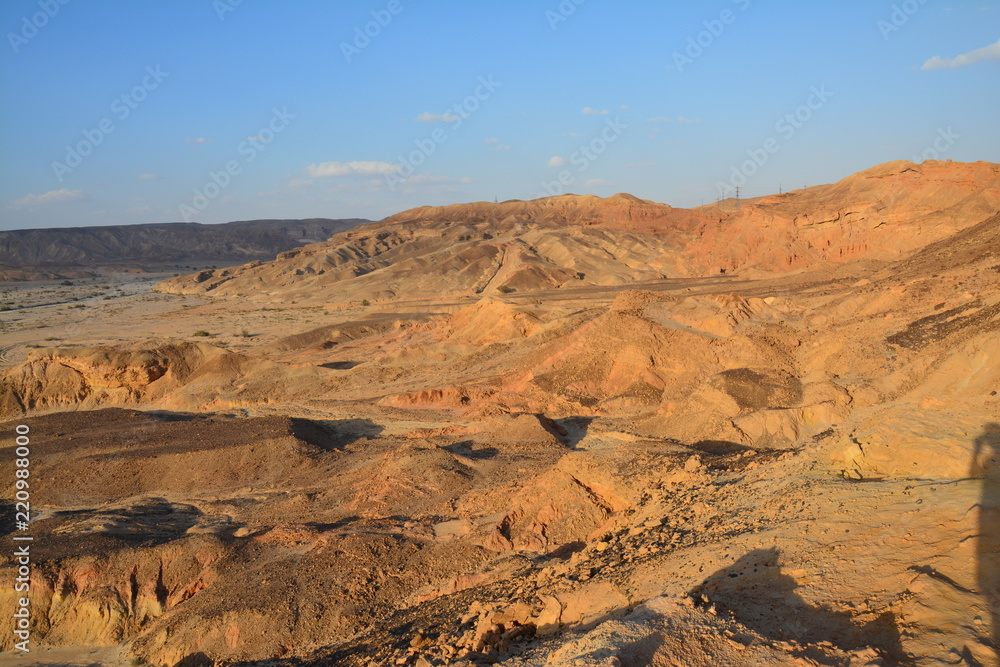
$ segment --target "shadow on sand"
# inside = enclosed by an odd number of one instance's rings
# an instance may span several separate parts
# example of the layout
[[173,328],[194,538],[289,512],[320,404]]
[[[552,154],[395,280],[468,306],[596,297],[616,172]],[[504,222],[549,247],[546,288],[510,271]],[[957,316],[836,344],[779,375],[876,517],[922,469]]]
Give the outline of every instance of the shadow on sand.
[[[1000,423],[991,422],[986,424],[981,435],[975,439],[969,477],[981,480],[981,493],[978,508],[977,574],[977,591],[985,597],[992,617],[991,636],[994,650],[1000,648]],[[994,664],[1000,667],[1000,654]]]

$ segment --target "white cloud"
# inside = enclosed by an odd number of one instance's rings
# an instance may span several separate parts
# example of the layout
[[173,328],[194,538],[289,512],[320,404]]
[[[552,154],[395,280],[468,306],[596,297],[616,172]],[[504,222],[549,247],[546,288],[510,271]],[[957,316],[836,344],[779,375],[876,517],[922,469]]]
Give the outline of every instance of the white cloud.
[[609,115],[610,113],[608,109],[598,110],[588,106],[583,108],[582,113],[586,115]]
[[199,137],[194,139],[186,139],[185,142],[193,144],[205,144],[212,143],[212,140],[208,139],[204,137]]
[[631,108],[627,105],[623,104],[620,107],[620,109],[624,111],[629,111],[630,109]]
[[585,183],[585,186],[590,187],[596,187],[612,185],[608,180],[597,178],[587,180]]
[[143,173],[138,176],[138,180],[155,180],[159,179],[159,175],[151,173]]
[[501,140],[498,138],[486,138],[484,142],[485,143],[489,144],[493,143],[497,143]]
[[954,68],[970,65],[980,61],[987,60],[1000,59],[1000,39],[998,41],[985,47],[978,49],[959,55],[954,58],[942,58],[939,56],[935,56],[929,59],[922,65],[921,70],[928,70]]
[[310,177],[317,178],[359,175],[380,175],[399,172],[400,168],[398,164],[376,161],[354,161],[345,163],[333,161],[310,165],[306,168],[306,172]]
[[655,116],[645,119],[646,122],[668,122],[673,119],[663,116]]
[[433,114],[429,112],[423,112],[414,119],[415,121],[425,123],[444,123],[457,121],[459,118],[457,115],[449,113],[439,114]]
[[550,158],[547,163],[549,167],[560,167],[565,166],[566,162],[565,158],[557,155]]
[[701,120],[697,118],[687,118],[683,116],[678,116],[676,120],[681,123],[697,123]]
[[14,209],[28,209],[43,205],[63,203],[86,200],[86,197],[82,190],[75,190],[61,189],[47,192],[39,195],[29,194],[14,201],[7,205],[7,208]]

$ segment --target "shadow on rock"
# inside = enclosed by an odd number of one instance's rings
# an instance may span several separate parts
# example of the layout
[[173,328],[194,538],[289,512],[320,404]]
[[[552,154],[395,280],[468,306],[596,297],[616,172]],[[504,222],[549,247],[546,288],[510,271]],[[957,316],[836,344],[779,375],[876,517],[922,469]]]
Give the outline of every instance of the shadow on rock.
[[866,622],[856,618],[849,612],[841,612],[809,604],[795,592],[799,586],[793,577],[783,572],[779,563],[779,550],[771,548],[749,552],[730,566],[713,573],[701,584],[689,592],[699,606],[714,606],[719,614],[728,614],[742,624],[762,635],[776,640],[794,642],[803,646],[799,656],[823,662],[823,651],[807,646],[827,642],[841,650],[850,651],[868,648],[876,650],[888,665],[900,666],[913,664],[902,648],[895,616],[892,612],[885,612]]
[[187,656],[175,664],[174,667],[213,667],[216,663],[203,652],[198,652]]
[[15,531],[15,507],[14,503],[4,500],[0,500],[0,537],[4,537]]
[[752,447],[730,441],[718,440],[703,440],[688,446],[694,449],[708,454],[717,455],[727,455],[739,453],[747,451],[754,451]]
[[573,416],[565,418],[552,420],[557,429],[557,434],[564,443],[572,449],[576,449],[579,443],[587,436],[590,424],[597,418],[592,416]]
[[471,440],[452,444],[442,447],[442,449],[454,455],[469,459],[478,460],[486,460],[494,458],[498,455],[499,450],[492,447],[487,447],[475,448],[475,443]]
[[[182,503],[173,503],[163,498],[142,498],[121,506],[96,509],[56,511],[50,520],[54,523],[47,529],[65,533],[62,540],[54,544],[45,544],[39,553],[61,552],[68,548],[81,549],[76,540],[97,539],[111,539],[120,547],[141,545],[145,547],[152,547],[178,539],[199,522],[203,515],[195,506]],[[113,544],[104,544],[101,548],[107,550],[115,548]]]
[[337,370],[349,370],[359,365],[364,362],[352,361],[335,361],[322,364],[319,367]]
[[292,434],[296,437],[315,446],[328,451],[342,450],[351,444],[363,438],[375,438],[383,432],[383,427],[367,419],[315,420],[292,418]]

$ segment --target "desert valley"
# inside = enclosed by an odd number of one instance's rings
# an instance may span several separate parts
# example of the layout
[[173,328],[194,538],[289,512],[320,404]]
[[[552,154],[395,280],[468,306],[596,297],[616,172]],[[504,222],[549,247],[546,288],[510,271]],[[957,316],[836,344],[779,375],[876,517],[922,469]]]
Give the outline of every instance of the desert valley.
[[[0,662],[23,665],[281,666],[478,665],[517,667],[1000,665],[1000,164],[928,160],[884,163],[827,185],[682,209],[632,196],[571,196],[413,208],[373,223],[356,219],[245,227],[225,238],[201,236],[152,265],[158,242],[152,231],[126,241],[46,240],[46,252],[6,252],[0,289],[0,408],[5,462],[30,438],[30,529],[17,529],[14,475],[3,476],[4,546],[0,569]],[[16,657],[18,549],[30,534],[31,655]]]

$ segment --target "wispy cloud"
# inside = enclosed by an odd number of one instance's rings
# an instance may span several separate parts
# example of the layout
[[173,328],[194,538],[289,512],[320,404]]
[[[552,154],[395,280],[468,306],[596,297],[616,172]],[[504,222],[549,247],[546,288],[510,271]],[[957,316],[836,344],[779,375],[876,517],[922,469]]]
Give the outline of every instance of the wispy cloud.
[[415,121],[425,123],[445,123],[457,121],[459,118],[457,115],[449,113],[439,114],[435,114],[428,112],[423,112],[414,119]]
[[469,184],[477,181],[477,179],[469,176],[457,177],[453,177],[428,173],[418,173],[404,180],[409,183],[414,184],[440,184],[444,183],[453,184]]
[[400,172],[400,165],[378,161],[359,161],[345,162],[330,161],[311,165],[306,168],[306,172],[310,177],[317,178],[359,175],[381,175]]
[[190,144],[205,144],[212,143],[212,140],[204,137],[199,137],[193,139],[189,138],[184,141]]
[[155,180],[159,179],[159,175],[152,173],[143,173],[138,176],[138,180]]
[[585,186],[590,187],[595,187],[608,186],[612,184],[608,181],[600,178],[589,179],[589,180],[585,182]]
[[557,155],[550,158],[547,163],[549,167],[560,167],[565,166],[566,162],[565,158]]
[[690,118],[682,116],[677,116],[676,118],[663,116],[655,116],[645,119],[645,122],[668,122],[691,123],[697,123],[701,120],[697,118]]
[[491,144],[490,151],[495,152],[509,151],[512,147],[509,145],[501,144],[499,138],[486,138],[484,143]]
[[921,70],[929,70],[955,68],[971,65],[980,61],[989,60],[1000,59],[1000,39],[998,41],[985,47],[973,50],[957,56],[953,58],[943,58],[939,56],[935,56],[929,59],[922,65]]
[[[454,177],[422,172],[404,179],[400,185],[398,191],[404,194],[420,194],[424,195],[437,194],[453,194],[463,192],[460,186],[478,182],[479,179],[470,176]],[[380,184],[384,186],[384,182]]]
[[611,115],[608,109],[597,110],[588,106],[582,109],[582,113],[586,115],[603,115],[601,116]]
[[14,201],[6,206],[10,209],[30,209],[38,206],[86,200],[86,195],[80,190],[76,190],[60,189],[47,192],[39,195],[29,194]]
[[346,193],[351,193],[355,194],[359,192],[372,193],[376,193],[384,191],[385,187],[385,182],[383,178],[378,178],[363,181],[356,183],[334,182],[324,188],[324,192],[333,195],[342,195]]

